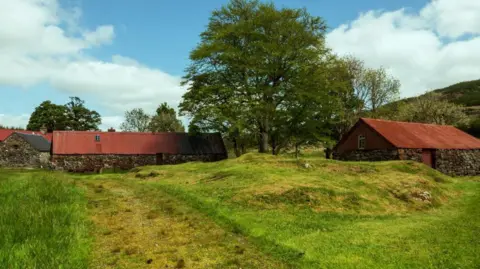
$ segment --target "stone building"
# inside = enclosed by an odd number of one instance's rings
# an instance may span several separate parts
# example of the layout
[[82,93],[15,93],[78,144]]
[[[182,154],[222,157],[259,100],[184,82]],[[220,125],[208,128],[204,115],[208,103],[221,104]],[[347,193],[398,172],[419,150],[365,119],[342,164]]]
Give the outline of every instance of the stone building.
[[459,176],[470,175],[480,175],[480,140],[452,126],[447,126],[428,124],[400,122],[373,119],[361,118],[347,134],[345,134],[333,150],[333,158],[338,160],[355,161],[413,160],[421,162],[446,174]]
[[222,137],[219,133],[201,134],[193,136],[186,133],[148,133],[116,132],[110,129],[109,132],[91,132],[59,131],[53,132],[52,149],[52,163],[57,168],[77,172],[98,171],[104,168],[111,168],[125,170],[138,166],[151,165],[174,164],[192,161],[216,161],[228,158]]
[[42,135],[33,133],[29,133],[25,132],[13,132],[7,137],[0,142],[0,166],[11,167],[20,167],[43,168],[49,167],[50,161],[50,157],[51,143]]

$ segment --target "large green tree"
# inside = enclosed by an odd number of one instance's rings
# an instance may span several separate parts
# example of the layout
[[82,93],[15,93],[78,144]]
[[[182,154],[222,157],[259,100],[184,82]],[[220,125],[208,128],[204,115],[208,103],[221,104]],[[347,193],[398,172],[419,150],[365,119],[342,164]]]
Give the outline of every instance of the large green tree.
[[175,110],[173,108],[169,107],[167,103],[163,103],[156,109],[156,115],[153,116],[149,124],[149,130],[153,132],[184,132],[185,129],[181,121],[177,117]]
[[94,110],[91,110],[85,107],[85,102],[81,99],[77,97],[70,97],[70,101],[65,105],[66,111],[67,109],[68,126],[70,130],[83,131],[94,130],[98,130],[99,126],[101,123],[101,117],[99,113]]
[[120,129],[124,131],[131,132],[145,132],[149,131],[149,127],[151,119],[151,118],[147,113],[146,114],[142,108],[136,108],[125,112],[125,119],[123,123],[121,124]]
[[[196,124],[208,129],[222,132],[234,140],[248,134],[258,138],[258,147],[260,152],[266,152],[271,142],[275,154],[277,145],[284,144],[290,136],[285,131],[286,121],[303,123],[305,119],[292,115],[302,106],[315,109],[306,113],[296,113],[305,117],[315,115],[319,120],[315,129],[324,128],[331,115],[336,96],[328,87],[327,78],[323,75],[330,60],[328,50],[324,47],[325,23],[321,18],[312,16],[304,9],[277,8],[271,3],[262,3],[258,1],[234,0],[212,13],[208,27],[201,35],[201,42],[191,53],[190,58],[192,62],[187,71],[184,82],[189,88],[180,107],[182,112],[191,117]],[[304,105],[305,99],[314,104]]]
[[367,110],[375,114],[379,108],[384,105],[397,100],[399,98],[400,84],[399,80],[388,74],[384,67],[376,68],[370,68],[366,67],[364,62],[351,56],[344,57],[344,59],[349,75],[352,87],[353,87],[356,97],[360,100],[361,110]]
[[67,115],[67,110],[65,106],[61,105],[57,105],[49,101],[44,101],[37,107],[31,115],[27,126],[27,130],[39,131],[42,126],[45,126],[49,132],[56,130],[66,130],[69,125]]
[[27,127],[28,130],[38,130],[44,125],[50,133],[55,130],[76,130],[80,131],[93,130],[97,130],[100,123],[101,125],[101,116],[95,111],[87,109],[84,104],[84,101],[77,97],[70,97],[70,101],[64,105],[59,105],[55,104],[50,101],[44,101],[36,108],[30,117]]

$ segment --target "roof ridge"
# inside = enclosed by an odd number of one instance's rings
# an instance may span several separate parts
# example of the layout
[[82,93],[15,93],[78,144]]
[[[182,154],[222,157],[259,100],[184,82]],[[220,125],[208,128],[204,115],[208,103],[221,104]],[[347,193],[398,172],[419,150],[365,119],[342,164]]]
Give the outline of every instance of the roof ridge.
[[447,125],[428,123],[415,122],[399,121],[383,119],[369,118],[362,117],[359,119],[366,120],[378,121],[387,122],[397,123],[406,124],[424,125],[438,126],[443,127],[452,127],[457,129],[459,129],[452,125]]

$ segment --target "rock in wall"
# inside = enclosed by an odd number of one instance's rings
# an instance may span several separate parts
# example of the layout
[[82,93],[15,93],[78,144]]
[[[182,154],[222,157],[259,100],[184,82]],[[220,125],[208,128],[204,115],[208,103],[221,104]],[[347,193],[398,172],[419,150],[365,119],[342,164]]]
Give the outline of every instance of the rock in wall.
[[436,152],[436,169],[446,174],[454,176],[471,176],[480,175],[480,149],[471,150],[443,149],[437,149]]

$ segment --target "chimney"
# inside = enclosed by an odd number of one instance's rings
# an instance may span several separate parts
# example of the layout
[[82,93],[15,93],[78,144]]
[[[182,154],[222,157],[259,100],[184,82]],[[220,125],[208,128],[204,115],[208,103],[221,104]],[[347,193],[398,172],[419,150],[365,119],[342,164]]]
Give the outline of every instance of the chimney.
[[116,132],[116,130],[112,127],[108,129],[108,132]]
[[41,129],[40,127],[40,133],[43,133],[41,134],[46,135],[48,130],[45,125],[42,125]]

